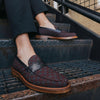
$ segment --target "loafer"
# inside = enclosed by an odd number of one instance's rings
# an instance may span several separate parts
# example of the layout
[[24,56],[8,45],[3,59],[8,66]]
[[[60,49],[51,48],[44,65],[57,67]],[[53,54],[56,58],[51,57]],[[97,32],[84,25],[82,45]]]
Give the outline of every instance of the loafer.
[[62,31],[55,29],[48,28],[44,27],[39,27],[39,35],[36,35],[36,38],[45,39],[49,39],[47,38],[54,39],[62,39],[60,40],[73,39],[78,38],[76,34],[77,33],[71,33],[63,31]]
[[71,88],[70,89],[70,84],[64,75],[60,74],[54,70],[45,65],[37,55],[35,55],[31,57],[28,62],[28,66],[26,66],[17,56],[15,59],[12,66],[12,74],[16,77],[20,79],[24,84],[27,87],[33,90],[40,92],[49,93],[56,94],[60,94],[69,92]]

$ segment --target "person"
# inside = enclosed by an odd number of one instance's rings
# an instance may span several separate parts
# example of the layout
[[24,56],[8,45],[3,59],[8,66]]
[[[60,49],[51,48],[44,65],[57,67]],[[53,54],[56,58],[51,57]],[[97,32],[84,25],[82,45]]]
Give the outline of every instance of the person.
[[[45,5],[42,0],[4,0],[5,7],[7,15],[8,20],[10,25],[11,26],[17,49],[17,54],[14,60],[12,67],[12,74],[17,77],[28,87],[33,90],[41,92],[58,94],[63,93],[70,91],[70,84],[64,75],[60,74],[47,66],[43,62],[40,58],[35,52],[30,42],[29,35],[30,32],[33,32],[33,34],[36,32],[40,33],[36,35],[36,38],[44,38],[63,39],[72,39],[77,38],[76,34],[75,33],[71,33],[63,32],[59,30],[57,30],[53,24],[48,20],[45,14],[46,11],[47,13],[47,9]],[[34,18],[36,19],[39,25],[39,28],[37,29],[34,23]]]

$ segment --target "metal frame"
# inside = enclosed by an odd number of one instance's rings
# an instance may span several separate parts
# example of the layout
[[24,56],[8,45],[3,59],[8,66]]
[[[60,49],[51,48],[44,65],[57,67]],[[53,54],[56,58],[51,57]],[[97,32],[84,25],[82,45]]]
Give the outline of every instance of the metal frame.
[[66,11],[65,11],[64,7],[68,7],[68,8],[73,10],[91,19],[99,23],[100,23],[100,13],[94,11],[85,7],[83,7],[75,3],[69,1],[61,0],[52,0],[55,1],[61,5],[62,5],[62,11],[61,9],[62,14],[65,14]]
[[82,6],[96,11],[97,9],[97,7],[96,7],[100,2],[99,0],[68,0]]

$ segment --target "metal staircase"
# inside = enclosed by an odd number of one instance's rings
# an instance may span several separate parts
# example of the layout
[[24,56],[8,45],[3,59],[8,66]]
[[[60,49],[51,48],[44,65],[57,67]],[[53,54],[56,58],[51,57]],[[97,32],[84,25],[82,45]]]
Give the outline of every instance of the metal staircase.
[[[79,38],[74,40],[63,41],[61,40],[47,40],[45,41],[36,39],[33,37],[31,37],[31,43],[33,47],[34,47],[36,52],[48,66],[52,68],[60,73],[64,74],[69,80],[71,82],[72,90],[72,91],[67,94],[61,95],[54,95],[48,94],[38,93],[29,89],[23,85],[23,83],[19,80],[12,76],[11,72],[11,68],[13,60],[16,54],[16,47],[14,42],[12,38],[11,31],[9,27],[8,23],[6,19],[1,19],[0,22],[0,100],[50,100],[67,100],[65,99],[72,100],[80,100],[80,96],[81,98],[83,100],[94,100],[96,99],[91,99],[91,95],[89,93],[97,92],[93,89],[98,89],[99,93],[100,93],[99,89],[100,85],[100,56],[98,44],[100,41],[99,37],[94,33],[79,24],[66,16],[55,9],[46,4],[49,10],[49,12],[47,15],[48,19],[59,29],[68,31],[69,32],[76,32]],[[90,98],[85,97],[88,93]],[[99,100],[98,97],[100,95],[97,95],[96,100]]]

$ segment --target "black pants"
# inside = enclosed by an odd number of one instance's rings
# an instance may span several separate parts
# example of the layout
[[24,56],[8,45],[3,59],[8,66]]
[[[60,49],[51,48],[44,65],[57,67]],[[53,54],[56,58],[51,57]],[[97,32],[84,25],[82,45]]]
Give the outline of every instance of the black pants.
[[48,11],[47,10],[47,9],[45,5],[42,1],[43,0],[5,0],[5,5],[8,19],[9,23],[10,23],[14,38],[15,38],[19,35],[23,33],[36,32],[37,32],[34,22],[34,20],[33,20],[36,15],[42,12]]

